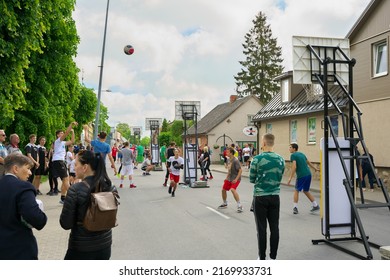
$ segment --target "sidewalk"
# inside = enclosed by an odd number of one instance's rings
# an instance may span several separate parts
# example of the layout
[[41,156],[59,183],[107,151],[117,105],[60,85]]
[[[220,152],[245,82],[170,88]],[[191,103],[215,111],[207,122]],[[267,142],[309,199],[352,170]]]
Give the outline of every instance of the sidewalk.
[[[381,189],[376,187],[373,192],[372,192],[367,189],[368,190],[364,192],[364,199],[366,203],[380,202],[384,203],[385,202],[385,198],[381,190]],[[227,169],[221,164],[211,164],[210,168],[211,170],[216,172],[227,173]],[[310,191],[319,193],[320,191],[320,181],[316,179],[313,179],[311,183]],[[287,182],[290,174],[287,170],[284,174],[282,181],[282,185],[287,186]],[[249,178],[249,170],[244,167],[243,168],[242,177]],[[360,201],[360,192],[358,189],[356,192],[356,199]],[[293,184],[295,183],[295,176],[292,183]],[[294,187],[294,185],[289,185],[291,186],[289,187]],[[340,186],[343,187],[345,186]]]

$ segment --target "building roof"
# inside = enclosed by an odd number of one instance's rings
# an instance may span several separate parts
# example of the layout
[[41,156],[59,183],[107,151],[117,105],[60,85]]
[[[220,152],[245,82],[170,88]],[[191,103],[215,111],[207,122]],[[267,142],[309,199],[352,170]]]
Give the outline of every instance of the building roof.
[[[308,101],[306,93],[304,89],[290,102],[281,103],[281,93],[276,94],[273,99],[256,114],[252,120],[256,122],[271,119],[282,118],[288,116],[300,115],[305,114],[323,111],[324,107],[324,99],[323,95],[316,100],[312,101]],[[343,92],[341,88],[336,86],[329,89],[330,94],[336,103],[339,108],[344,108],[348,103],[348,99]],[[333,106],[329,100],[329,109],[333,109]]]
[[362,13],[349,32],[347,33],[346,38],[352,38],[365,23],[367,18],[368,17],[369,17],[375,8],[383,0],[371,0],[370,2]]
[[[235,112],[240,106],[248,101],[252,100],[261,104],[260,100],[254,96],[250,95],[242,98],[238,98],[233,102],[228,102],[218,105],[207,114],[200,120],[198,121],[197,126],[197,134],[207,134],[214,128]],[[191,126],[187,131],[187,135],[195,135],[195,126]]]

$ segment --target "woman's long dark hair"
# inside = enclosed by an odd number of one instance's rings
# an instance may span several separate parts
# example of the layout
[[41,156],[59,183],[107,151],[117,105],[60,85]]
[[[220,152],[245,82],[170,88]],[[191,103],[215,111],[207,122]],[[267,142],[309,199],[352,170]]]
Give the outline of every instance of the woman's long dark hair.
[[93,186],[91,186],[91,192],[105,191],[109,190],[112,184],[109,178],[106,170],[105,163],[104,159],[100,153],[95,153],[87,150],[83,150],[78,152],[77,156],[80,163],[85,164],[89,164],[94,172],[93,181]]

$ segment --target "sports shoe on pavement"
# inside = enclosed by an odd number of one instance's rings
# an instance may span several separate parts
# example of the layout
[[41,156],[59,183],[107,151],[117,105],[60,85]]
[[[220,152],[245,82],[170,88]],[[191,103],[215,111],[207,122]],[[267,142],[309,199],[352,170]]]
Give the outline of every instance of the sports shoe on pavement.
[[148,172],[147,171],[145,175],[152,175]]
[[299,208],[295,207],[293,209],[293,214],[298,214],[299,212],[298,213],[298,209]]
[[164,183],[163,186],[166,187],[167,185],[167,183]]
[[37,194],[38,195],[42,195],[42,192],[38,189],[36,190]]
[[121,185],[118,187],[123,188],[123,184],[119,184]]
[[219,207],[218,205],[218,209],[223,209],[227,208],[227,204],[225,203],[221,204]]
[[313,206],[310,211],[310,212],[314,212],[320,210],[320,206],[318,204],[317,206]]
[[213,179],[213,177],[214,176],[210,175],[209,179]]
[[173,191],[171,196],[174,197],[175,197],[175,191]]
[[173,193],[172,192],[172,188],[173,187],[169,186],[168,191],[169,194]]
[[238,206],[237,209],[238,214],[239,213],[243,212],[243,207],[242,206]]
[[133,183],[132,185],[131,183],[130,188],[136,188],[136,187]]

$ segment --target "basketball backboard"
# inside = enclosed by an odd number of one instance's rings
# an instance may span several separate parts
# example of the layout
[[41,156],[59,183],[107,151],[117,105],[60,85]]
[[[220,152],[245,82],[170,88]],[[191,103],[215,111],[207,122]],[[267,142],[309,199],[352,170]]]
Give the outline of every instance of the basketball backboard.
[[151,125],[154,126],[156,126],[160,127],[162,124],[162,118],[145,118],[145,130],[149,130],[151,129]]
[[193,115],[194,116],[196,113],[197,119],[200,119],[200,101],[175,101],[175,120],[184,120],[183,116],[192,117],[191,119],[194,119]]
[[[293,36],[292,40],[293,50],[293,80],[294,84],[311,84],[316,82],[316,78],[313,78],[313,74],[323,75],[323,67],[316,56],[311,53],[307,46],[311,45],[321,59],[324,60],[329,57],[333,60],[346,61],[345,54],[349,59],[349,40],[342,38],[309,37],[308,37],[300,36]],[[348,85],[349,79],[349,71],[348,64],[340,63],[334,63],[336,64],[328,63],[328,69],[329,77],[328,82],[335,82],[331,79],[332,75],[336,75],[343,85]]]
[[140,135],[142,130],[142,127],[140,126],[132,126],[131,129],[131,134],[134,135]]

